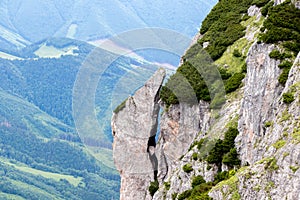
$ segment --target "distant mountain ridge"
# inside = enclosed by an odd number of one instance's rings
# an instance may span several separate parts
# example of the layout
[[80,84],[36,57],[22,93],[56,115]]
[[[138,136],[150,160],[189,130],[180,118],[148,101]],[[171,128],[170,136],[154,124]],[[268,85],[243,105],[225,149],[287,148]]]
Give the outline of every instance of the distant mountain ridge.
[[66,37],[80,40],[89,41],[106,38],[113,35],[126,31],[139,28],[156,27],[171,29],[179,32],[191,37],[195,35],[201,22],[210,9],[217,1],[215,0],[209,2],[192,0],[188,3],[185,1],[160,1],[156,0],[151,2],[130,0],[116,0],[104,1],[90,0],[86,1],[80,0],[55,0],[47,1],[19,0],[11,1],[5,0],[0,2],[0,34],[1,48],[19,47],[24,47],[30,43],[34,43],[49,37]]

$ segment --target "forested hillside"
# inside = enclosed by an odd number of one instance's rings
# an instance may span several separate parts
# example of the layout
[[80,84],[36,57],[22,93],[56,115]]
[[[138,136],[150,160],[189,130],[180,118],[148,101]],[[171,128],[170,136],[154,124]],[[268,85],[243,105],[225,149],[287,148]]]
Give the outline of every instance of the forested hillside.
[[[94,133],[95,137],[88,138],[84,144],[76,131],[72,114],[72,99],[74,83],[78,72],[83,62],[95,47],[83,42],[68,39],[52,38],[27,47],[19,51],[13,51],[9,54],[18,59],[0,59],[1,82],[0,89],[0,169],[1,176],[0,198],[42,199],[117,199],[119,195],[119,176],[113,166],[111,148],[111,133],[109,121],[111,117],[111,104],[118,104],[121,99],[112,101],[113,92],[124,91],[119,94],[124,96],[131,92],[151,74],[154,68],[135,68],[131,66],[141,63],[130,58],[121,57],[106,70],[100,80],[96,93],[96,103],[95,107],[101,128],[98,133]],[[126,73],[133,73],[133,77],[137,77],[137,81],[133,84],[127,85],[125,80],[119,80]],[[70,55],[62,55],[67,51]]]

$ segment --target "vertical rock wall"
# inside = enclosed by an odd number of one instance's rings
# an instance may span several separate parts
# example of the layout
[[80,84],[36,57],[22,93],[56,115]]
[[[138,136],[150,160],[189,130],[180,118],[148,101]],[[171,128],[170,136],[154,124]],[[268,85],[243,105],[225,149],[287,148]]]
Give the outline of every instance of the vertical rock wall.
[[143,87],[138,90],[133,96],[128,98],[123,106],[118,108],[118,112],[114,113],[112,120],[112,128],[114,140],[113,145],[113,154],[115,165],[121,176],[121,183],[120,200],[146,199],[150,198],[147,193],[150,181],[153,181],[154,177],[155,164],[151,158],[155,157],[153,150],[149,151],[148,144],[149,138],[155,135],[157,131],[159,110],[159,106],[158,102],[159,98],[159,91],[165,77],[165,69],[159,69],[146,83]]

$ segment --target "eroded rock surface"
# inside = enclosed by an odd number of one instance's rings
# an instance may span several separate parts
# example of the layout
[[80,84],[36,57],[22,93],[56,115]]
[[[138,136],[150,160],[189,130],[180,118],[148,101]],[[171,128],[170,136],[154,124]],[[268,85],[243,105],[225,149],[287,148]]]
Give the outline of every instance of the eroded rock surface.
[[159,98],[159,91],[165,77],[165,69],[159,69],[146,83],[143,87],[138,90],[135,94],[127,99],[124,106],[118,109],[118,112],[114,113],[112,120],[112,129],[114,138],[113,149],[113,154],[115,165],[121,176],[121,192],[120,200],[145,199],[150,198],[148,194],[148,189],[150,181],[154,179],[154,171],[153,162],[151,162],[150,155],[152,158],[154,151],[149,151],[148,144],[149,138],[155,135],[157,131],[159,110],[159,106],[158,102]]

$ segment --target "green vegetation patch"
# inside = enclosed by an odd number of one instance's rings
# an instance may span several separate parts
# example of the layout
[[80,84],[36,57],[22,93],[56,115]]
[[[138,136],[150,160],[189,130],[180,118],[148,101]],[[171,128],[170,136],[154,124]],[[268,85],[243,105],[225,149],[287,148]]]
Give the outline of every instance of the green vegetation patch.
[[192,182],[192,187],[195,188],[196,186],[206,182],[202,176],[200,175],[193,177]]
[[300,144],[300,130],[299,129],[295,129],[297,130],[294,130],[292,134],[293,142],[294,143],[298,144],[299,142]]
[[172,200],[176,200],[176,199],[178,195],[178,193],[173,193],[172,196]]
[[179,102],[183,102],[192,105],[198,104],[199,100],[209,101],[218,95],[225,96],[223,80],[231,76],[224,70],[218,70],[216,66],[213,65],[209,55],[202,48],[199,44],[195,44],[187,52],[183,58],[184,62],[177,70],[175,74],[170,77],[166,84],[162,88],[160,92],[160,97],[165,103],[168,107],[173,104],[178,104]]
[[294,174],[299,168],[299,166],[292,166],[288,167],[293,171]]
[[291,114],[289,113],[287,109],[283,111],[282,114],[280,121],[281,122],[289,120],[291,118]]
[[286,143],[286,141],[284,140],[279,140],[271,146],[275,147],[277,150],[283,147]]
[[182,168],[184,172],[189,173],[194,170],[193,169],[193,168],[191,164],[189,163],[187,164],[185,164]]
[[268,7],[267,14],[268,12],[268,17],[264,23],[264,27],[267,31],[261,35],[260,39],[266,43],[270,43],[273,44],[279,42],[283,42],[283,46],[287,49],[297,54],[300,50],[300,23],[299,25],[300,17],[300,10],[296,8],[294,4],[289,1],[285,1],[284,3],[272,7]]
[[293,56],[290,54],[285,52],[281,53],[279,50],[275,49],[273,50],[269,53],[269,57],[277,60],[283,60],[287,58],[291,58]]
[[294,95],[292,92],[287,92],[288,93],[284,93],[282,96],[283,98],[283,102],[287,104],[289,104],[293,102],[295,100]]
[[262,163],[266,163],[265,164],[264,168],[269,170],[271,171],[275,171],[279,169],[279,166],[277,165],[277,161],[275,157],[269,157],[267,158],[262,160]]
[[262,15],[266,17],[269,11],[269,7],[270,9],[274,4],[274,2],[272,1],[270,1],[262,7],[261,10]]
[[245,74],[241,73],[240,73],[236,73],[228,79],[225,84],[225,89],[226,93],[229,93],[234,91],[241,85],[243,78],[244,80]]
[[252,4],[257,6],[258,7],[262,7],[267,4],[270,0],[253,0],[253,3]]
[[200,34],[205,34],[200,41],[201,46],[203,43],[208,41],[210,43],[206,49],[214,61],[221,57],[226,50],[228,46],[232,45],[237,40],[245,35],[245,27],[240,24],[243,14],[247,14],[248,9],[252,3],[252,0],[227,0],[225,1],[219,1],[218,3],[211,11],[202,23],[202,26],[200,30]]
[[238,157],[238,154],[236,148],[233,148],[229,150],[231,151],[227,153],[223,156],[222,163],[223,163],[229,166],[238,166],[242,163],[241,162]]
[[178,200],[182,200],[186,199],[191,196],[192,190],[187,190],[177,196],[177,198]]
[[159,184],[157,180],[156,181],[150,182],[150,185],[148,189],[150,193],[151,196],[154,196],[155,192],[159,189]]
[[242,52],[241,54],[238,49],[234,49],[233,54],[234,57],[241,57],[242,56]]
[[115,110],[113,112],[117,114],[119,112],[123,109],[125,108],[126,104],[126,102],[128,98],[124,100],[121,104],[117,106]]
[[192,155],[192,159],[196,161],[198,158],[198,153],[194,152]]
[[[240,38],[240,39],[236,41],[233,45],[229,46],[227,49],[219,59],[214,62],[219,66],[226,66],[227,72],[231,74],[242,72],[246,72],[247,71],[243,69],[245,66],[246,65],[245,60],[246,54],[252,44],[252,42],[250,42],[245,38]],[[242,55],[239,57],[233,56],[235,51],[239,52]],[[245,21],[248,22],[248,21],[249,20]]]
[[288,78],[289,70],[291,69],[286,68],[284,69],[283,70],[278,79],[279,83],[284,86]]
[[267,128],[273,126],[274,123],[270,121],[266,121],[268,122],[265,122],[264,126]]
[[291,68],[293,64],[292,62],[286,60],[284,61],[277,66],[282,69],[287,68]]
[[239,193],[238,192],[237,184],[238,186],[238,180],[237,176],[233,176],[227,180],[225,180],[221,182],[212,189],[215,190],[223,190],[221,189],[225,186],[227,186],[229,187],[227,191],[223,195],[225,196],[223,197],[227,197],[232,194],[231,199],[238,200],[241,198]]
[[55,173],[48,172],[24,166],[20,166],[10,163],[8,164],[11,165],[15,167],[15,168],[24,172],[30,173],[35,175],[39,175],[45,177],[45,178],[49,178],[53,179],[57,181],[63,180],[63,179],[68,181],[71,184],[75,186],[75,187],[79,185],[79,184],[82,180],[82,177],[75,177],[70,175],[66,175]]
[[207,162],[211,164],[216,164],[219,168],[221,167],[221,163],[224,161],[226,165],[231,166],[231,167],[240,165],[240,160],[238,159],[238,155],[236,150],[234,141],[239,132],[238,132],[237,128],[230,127],[225,133],[225,135],[224,140],[218,139],[214,146],[210,151],[208,156],[206,159]]
[[294,4],[291,3],[291,1],[285,1],[285,2],[276,6],[271,6],[270,2],[262,8],[262,14],[267,15],[268,13],[268,18],[264,21],[264,25],[260,31],[265,31],[258,37],[264,42],[270,44],[280,44],[284,48],[284,52],[281,53],[279,50],[274,50],[268,55],[272,58],[283,61],[278,67],[283,69],[281,74],[278,79],[279,83],[284,86],[287,80],[290,69],[291,69],[292,63],[290,60],[283,60],[287,58],[291,58],[296,56],[300,50],[300,27],[299,23],[300,19],[300,10],[296,8]]
[[171,185],[170,186],[170,182],[164,182],[165,189],[168,190],[169,190]]

